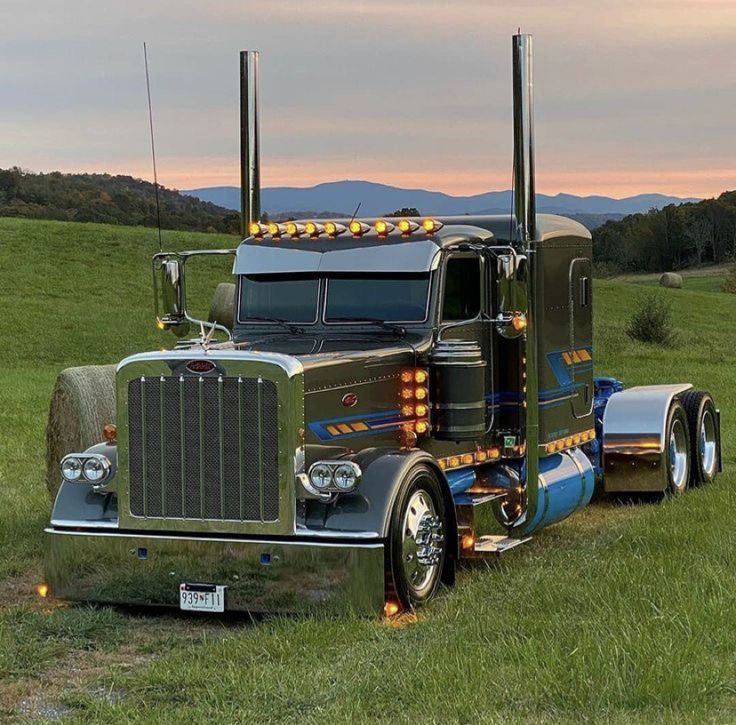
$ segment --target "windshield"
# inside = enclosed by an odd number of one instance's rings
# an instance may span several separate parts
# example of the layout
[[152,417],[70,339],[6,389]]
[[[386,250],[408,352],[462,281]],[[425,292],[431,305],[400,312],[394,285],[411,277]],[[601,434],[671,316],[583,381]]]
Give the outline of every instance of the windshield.
[[406,275],[354,276],[333,276],[328,279],[325,312],[325,322],[354,321],[364,319],[403,322],[414,322],[423,321],[426,317],[429,274],[404,274]]
[[254,275],[241,277],[240,310],[239,321],[267,322],[272,319],[293,322],[312,323],[316,321],[320,282],[318,277],[305,275]]
[[378,275],[351,274],[333,274],[323,278],[312,275],[242,275],[238,318],[242,322],[286,322],[307,324],[317,322],[321,282],[326,289],[325,322],[356,322],[360,320],[394,322],[418,322],[426,320],[430,273]]

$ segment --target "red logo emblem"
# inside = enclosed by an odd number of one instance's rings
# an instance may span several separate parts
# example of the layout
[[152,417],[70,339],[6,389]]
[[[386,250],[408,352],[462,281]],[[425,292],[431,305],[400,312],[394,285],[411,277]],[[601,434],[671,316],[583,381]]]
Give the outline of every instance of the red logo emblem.
[[193,360],[187,363],[186,368],[189,372],[196,374],[203,374],[211,372],[217,368],[214,363],[208,360],[199,360]]
[[346,407],[354,407],[358,402],[358,397],[356,393],[349,392],[344,395],[342,399],[342,404]]

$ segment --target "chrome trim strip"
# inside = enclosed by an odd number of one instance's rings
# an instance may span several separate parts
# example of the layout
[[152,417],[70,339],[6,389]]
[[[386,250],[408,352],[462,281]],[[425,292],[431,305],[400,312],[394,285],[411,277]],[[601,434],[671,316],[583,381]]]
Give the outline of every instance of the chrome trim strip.
[[255,351],[244,351],[232,348],[228,349],[204,348],[199,345],[194,345],[190,348],[183,348],[134,354],[124,359],[118,364],[116,372],[120,373],[126,366],[136,363],[157,362],[165,362],[169,360],[180,360],[203,359],[237,363],[257,362],[278,365],[290,377],[303,374],[304,370],[301,362],[296,358],[285,354]]

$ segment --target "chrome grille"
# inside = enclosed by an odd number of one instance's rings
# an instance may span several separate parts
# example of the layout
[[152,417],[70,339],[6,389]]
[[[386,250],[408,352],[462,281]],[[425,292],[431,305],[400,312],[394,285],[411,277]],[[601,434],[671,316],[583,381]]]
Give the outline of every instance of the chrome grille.
[[276,383],[258,378],[234,377],[162,376],[137,378],[130,381],[128,387],[129,443],[129,489],[130,513],[136,517],[255,522],[276,522],[279,517],[278,437],[278,404]]

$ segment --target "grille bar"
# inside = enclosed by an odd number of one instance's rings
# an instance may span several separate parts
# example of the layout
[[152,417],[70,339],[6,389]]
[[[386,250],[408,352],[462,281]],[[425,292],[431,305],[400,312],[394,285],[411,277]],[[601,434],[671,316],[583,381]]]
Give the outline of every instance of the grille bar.
[[163,376],[151,378],[143,377],[130,380],[128,390],[129,437],[129,489],[130,511],[133,516],[149,518],[255,522],[277,522],[279,518],[278,435],[279,430],[277,388],[275,382],[258,378],[230,377]]

